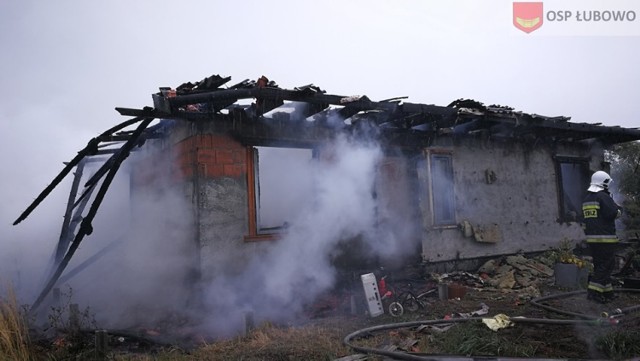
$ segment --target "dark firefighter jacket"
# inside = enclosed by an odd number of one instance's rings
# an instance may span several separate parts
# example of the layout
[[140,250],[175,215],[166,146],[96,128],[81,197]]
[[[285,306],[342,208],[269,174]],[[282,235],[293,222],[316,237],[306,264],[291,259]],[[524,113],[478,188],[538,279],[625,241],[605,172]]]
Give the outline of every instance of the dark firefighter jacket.
[[615,219],[620,215],[621,209],[606,191],[600,191],[598,192],[588,192],[583,202],[583,214],[585,225],[585,233],[588,243],[614,243],[619,241],[616,236]]

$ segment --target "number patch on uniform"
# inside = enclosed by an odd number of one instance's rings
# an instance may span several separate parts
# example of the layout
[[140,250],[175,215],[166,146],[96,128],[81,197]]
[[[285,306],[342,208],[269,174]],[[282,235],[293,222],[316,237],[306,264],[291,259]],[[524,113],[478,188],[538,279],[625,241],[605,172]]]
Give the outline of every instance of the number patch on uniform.
[[598,217],[597,213],[597,209],[584,209],[583,212],[584,218],[596,218]]

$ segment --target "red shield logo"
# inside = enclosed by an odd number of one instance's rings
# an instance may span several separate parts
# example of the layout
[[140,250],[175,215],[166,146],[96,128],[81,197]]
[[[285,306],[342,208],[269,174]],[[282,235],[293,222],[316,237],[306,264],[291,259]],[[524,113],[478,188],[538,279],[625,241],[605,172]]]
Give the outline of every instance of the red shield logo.
[[543,22],[543,2],[513,2],[513,23],[515,27],[527,33],[530,33],[542,26]]

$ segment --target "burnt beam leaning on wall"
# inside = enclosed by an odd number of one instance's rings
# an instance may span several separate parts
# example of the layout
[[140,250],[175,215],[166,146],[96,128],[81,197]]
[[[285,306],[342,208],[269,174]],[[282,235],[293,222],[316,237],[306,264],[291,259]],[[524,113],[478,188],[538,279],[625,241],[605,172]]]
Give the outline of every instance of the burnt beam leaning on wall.
[[67,252],[64,257],[30,309],[32,311],[38,310],[37,309],[56,283],[85,236],[90,235],[93,231],[92,223],[111,183],[115,177],[122,163],[129,155],[132,149],[140,144],[140,138],[147,127],[155,118],[143,118],[137,128],[126,143],[122,147],[115,158],[105,177],[87,214],[81,222],[78,232],[75,236]]
[[66,282],[84,270],[107,254],[115,249],[125,241],[121,238],[109,242],[109,244],[93,255],[88,258],[77,266],[70,270],[60,277],[57,283],[62,283]]
[[111,136],[116,132],[140,121],[144,119],[141,117],[135,117],[135,118],[125,121],[105,131],[97,137],[91,139],[85,147],[73,158],[53,180],[36,198],[14,222],[13,225],[16,225],[28,217],[28,216],[50,193],[84,157],[96,154],[98,150],[98,145],[106,138]]
[[58,265],[67,249],[70,242],[70,226],[72,219],[73,211],[75,202],[75,198],[77,194],[80,182],[82,177],[85,164],[85,160],[83,159],[78,164],[74,173],[74,177],[65,212],[63,219],[63,223],[58,243],[54,257],[54,266]]
[[83,159],[78,165],[74,174],[74,178],[71,191],[69,197],[60,237],[56,249],[54,257],[54,261],[47,277],[51,276],[62,260],[67,251],[78,226],[82,219],[82,215],[86,206],[95,187],[91,187],[88,194],[82,199],[76,200],[79,184],[82,178],[84,166],[88,163],[104,161],[104,159],[98,159],[94,157]]

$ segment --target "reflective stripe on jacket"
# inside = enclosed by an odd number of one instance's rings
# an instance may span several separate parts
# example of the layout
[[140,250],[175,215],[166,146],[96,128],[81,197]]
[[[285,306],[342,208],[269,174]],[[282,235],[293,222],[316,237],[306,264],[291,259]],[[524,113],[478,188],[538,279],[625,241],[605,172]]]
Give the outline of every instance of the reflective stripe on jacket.
[[586,242],[589,243],[616,243],[620,240],[615,236],[607,235],[587,235],[586,238]]
[[616,237],[615,220],[619,214],[620,208],[614,201],[608,193],[604,191],[598,192],[588,192],[583,202],[582,207],[585,227],[586,243],[614,243],[618,242],[618,238]]

